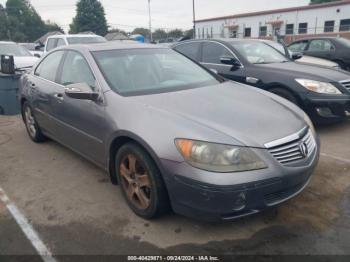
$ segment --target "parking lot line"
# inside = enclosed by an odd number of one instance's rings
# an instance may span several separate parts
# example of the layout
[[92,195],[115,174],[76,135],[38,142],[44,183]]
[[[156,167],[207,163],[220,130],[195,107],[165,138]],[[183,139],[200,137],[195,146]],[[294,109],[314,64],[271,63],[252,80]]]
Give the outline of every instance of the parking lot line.
[[37,233],[31,225],[26,218],[19,210],[16,206],[9,198],[6,194],[4,190],[0,187],[0,201],[2,201],[13,217],[21,229],[33,246],[38,253],[45,262],[56,262],[56,260],[52,255],[48,248],[47,247],[40,238]]
[[350,160],[348,159],[347,159],[340,157],[332,155],[326,153],[322,153],[319,155],[334,159],[340,161],[347,163],[350,163]]

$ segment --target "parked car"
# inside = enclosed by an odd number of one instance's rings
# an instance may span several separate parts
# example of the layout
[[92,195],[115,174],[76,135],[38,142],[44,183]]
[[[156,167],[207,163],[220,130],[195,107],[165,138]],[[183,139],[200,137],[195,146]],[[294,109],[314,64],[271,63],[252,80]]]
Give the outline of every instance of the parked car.
[[38,45],[40,44],[34,43],[19,43],[19,45],[25,48],[33,55],[39,58],[43,55],[44,51],[43,50],[43,46]]
[[10,42],[0,41],[0,56],[3,55],[12,55],[14,58],[14,62],[15,66],[17,69],[24,68],[29,68],[33,66],[38,60],[38,57],[33,56],[27,49],[13,42]]
[[350,74],[344,71],[337,70],[296,63],[280,53],[276,49],[265,43],[258,40],[220,39],[213,39],[209,40],[196,40],[184,42],[176,45],[173,48],[179,52],[199,62],[206,67],[215,71],[225,78],[257,87],[269,91],[282,97],[292,102],[300,107],[317,123],[327,123],[344,119],[350,109]]
[[300,193],[308,184],[319,157],[319,141],[310,120],[302,110],[286,100],[262,90],[225,80],[196,63],[172,50],[154,45],[109,43],[98,45],[81,45],[59,48],[49,53],[31,73],[23,76],[20,94],[22,113],[29,136],[34,142],[41,142],[49,137],[67,146],[108,171],[114,183],[118,182],[129,206],[138,215],[145,218],[151,218],[165,211],[170,205],[176,213],[208,220],[225,220],[252,214],[285,201]]
[[329,60],[314,57],[310,56],[302,55],[302,53],[297,52],[293,52],[290,50],[284,45],[280,43],[270,40],[260,40],[276,49],[288,58],[289,58],[293,60],[298,63],[308,64],[311,65],[327,67],[335,69],[340,69],[340,66],[336,63]]
[[319,38],[307,38],[296,41],[292,43],[288,46],[289,49],[296,52],[301,52],[306,55],[331,60],[339,64],[342,69],[350,71],[350,40],[344,38],[328,37],[321,37]]
[[86,44],[103,43],[108,41],[103,37],[97,35],[89,34],[73,34],[71,35],[56,35],[48,37],[48,38],[45,45],[44,53],[46,53],[58,47],[63,46],[77,44]]

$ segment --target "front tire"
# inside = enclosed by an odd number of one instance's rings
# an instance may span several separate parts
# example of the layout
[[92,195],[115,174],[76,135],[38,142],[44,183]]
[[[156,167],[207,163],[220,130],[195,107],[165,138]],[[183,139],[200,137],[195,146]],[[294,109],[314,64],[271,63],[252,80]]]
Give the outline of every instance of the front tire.
[[167,211],[169,204],[168,197],[165,186],[160,173],[153,160],[145,150],[135,143],[131,143],[124,144],[117,152],[115,160],[118,183],[120,185],[123,195],[129,206],[134,212],[137,215],[146,219],[151,219]]
[[23,118],[26,128],[28,134],[32,141],[38,143],[46,141],[47,139],[42,133],[40,128],[34,116],[33,111],[28,102],[24,102],[23,106],[22,107],[22,114]]

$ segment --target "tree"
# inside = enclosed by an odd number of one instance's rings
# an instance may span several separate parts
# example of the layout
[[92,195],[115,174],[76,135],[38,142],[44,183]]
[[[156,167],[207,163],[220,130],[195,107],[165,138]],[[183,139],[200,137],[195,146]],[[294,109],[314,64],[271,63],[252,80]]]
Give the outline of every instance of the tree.
[[131,34],[139,34],[149,39],[150,37],[150,33],[149,29],[143,28],[135,28],[132,32]]
[[176,29],[169,31],[168,36],[168,37],[177,38],[183,37],[183,31],[180,29]]
[[8,26],[7,21],[6,12],[3,6],[0,4],[0,36],[0,40],[7,40],[8,38],[8,34],[7,30]]
[[70,33],[76,33],[88,31],[92,31],[96,34],[104,36],[108,32],[108,28],[104,9],[100,1],[96,0],[79,0],[77,4],[76,11],[76,15],[73,19],[73,21],[70,25]]
[[167,34],[165,30],[161,29],[158,29],[154,31],[153,34],[153,39],[156,40],[160,40],[165,39],[167,38]]
[[28,0],[9,0],[6,2],[7,24],[10,35],[10,39],[18,42],[29,41],[33,41],[40,37],[47,32],[45,24],[34,8],[33,8]]
[[190,30],[186,30],[184,33],[184,37],[191,39],[193,38],[194,34],[194,30],[192,29],[188,29]]
[[328,2],[341,1],[339,0],[310,0],[310,5],[315,4],[327,3]]

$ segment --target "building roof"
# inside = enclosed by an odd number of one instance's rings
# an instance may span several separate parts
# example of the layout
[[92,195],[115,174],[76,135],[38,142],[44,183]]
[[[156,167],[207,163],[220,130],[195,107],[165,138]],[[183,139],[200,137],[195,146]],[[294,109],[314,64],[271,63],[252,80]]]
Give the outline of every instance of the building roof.
[[195,22],[203,22],[219,20],[226,19],[231,19],[247,17],[272,14],[290,12],[296,11],[300,11],[314,9],[331,7],[335,6],[348,5],[350,4],[350,0],[339,0],[341,1],[327,2],[329,3],[316,4],[305,6],[287,8],[270,10],[254,12],[245,13],[228,16],[216,17],[196,20]]

